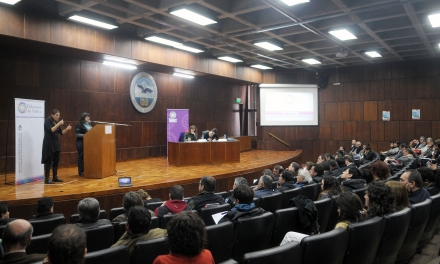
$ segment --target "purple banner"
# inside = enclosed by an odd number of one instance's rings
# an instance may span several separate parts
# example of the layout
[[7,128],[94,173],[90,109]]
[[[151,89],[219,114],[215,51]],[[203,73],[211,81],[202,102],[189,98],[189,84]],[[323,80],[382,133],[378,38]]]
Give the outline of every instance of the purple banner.
[[189,128],[189,109],[167,109],[167,158],[168,156],[168,142],[179,142],[179,138],[181,134],[181,133],[185,133]]

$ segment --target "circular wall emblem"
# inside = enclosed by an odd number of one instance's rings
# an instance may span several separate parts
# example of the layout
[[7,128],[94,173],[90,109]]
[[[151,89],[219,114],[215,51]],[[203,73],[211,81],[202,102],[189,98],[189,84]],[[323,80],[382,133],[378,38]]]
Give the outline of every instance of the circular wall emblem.
[[130,96],[132,103],[137,110],[142,113],[147,113],[151,111],[154,107],[156,103],[157,99],[158,92],[157,90],[157,86],[152,76],[144,72],[136,74],[133,78],[131,82],[130,89]]
[[21,113],[25,113],[27,108],[26,104],[24,102],[20,102],[18,105],[18,111]]

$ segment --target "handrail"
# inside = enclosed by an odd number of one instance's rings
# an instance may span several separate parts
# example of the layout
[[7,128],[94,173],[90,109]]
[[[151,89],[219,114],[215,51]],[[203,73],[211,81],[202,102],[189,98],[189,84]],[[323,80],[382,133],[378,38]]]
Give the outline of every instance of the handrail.
[[268,134],[285,145],[288,147],[291,147],[291,145],[290,145],[276,136],[271,133],[268,133]]

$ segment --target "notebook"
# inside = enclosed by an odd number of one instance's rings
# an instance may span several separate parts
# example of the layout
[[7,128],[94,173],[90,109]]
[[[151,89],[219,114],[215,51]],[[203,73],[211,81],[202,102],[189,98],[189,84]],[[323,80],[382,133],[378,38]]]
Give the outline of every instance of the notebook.
[[129,187],[133,186],[132,184],[131,177],[122,177],[118,178],[118,181],[119,187]]

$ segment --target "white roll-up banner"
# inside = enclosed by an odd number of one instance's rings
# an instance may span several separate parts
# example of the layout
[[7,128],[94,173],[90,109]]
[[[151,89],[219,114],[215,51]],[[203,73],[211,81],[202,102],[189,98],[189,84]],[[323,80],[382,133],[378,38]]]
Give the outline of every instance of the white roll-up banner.
[[16,185],[39,180],[44,178],[44,164],[41,164],[42,147],[44,135],[44,125],[45,101],[37,100],[15,98],[15,155],[15,173],[16,177],[15,179]]

